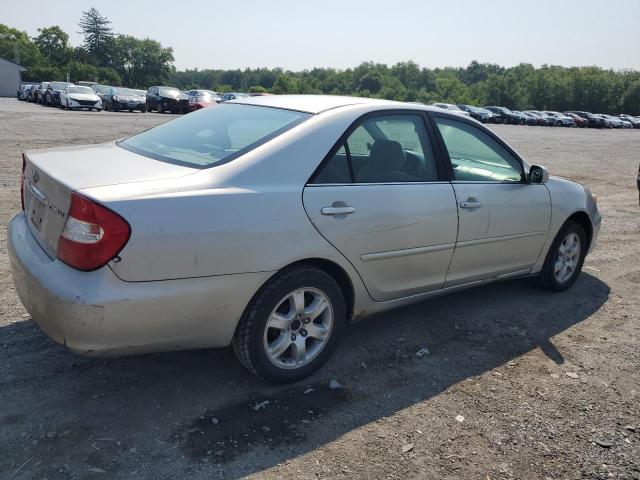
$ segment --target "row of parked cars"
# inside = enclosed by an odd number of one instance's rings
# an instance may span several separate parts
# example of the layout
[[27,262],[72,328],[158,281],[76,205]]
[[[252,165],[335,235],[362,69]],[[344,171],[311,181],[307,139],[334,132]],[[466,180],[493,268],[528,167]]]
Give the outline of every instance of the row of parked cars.
[[[252,95],[262,95],[233,92],[222,94],[211,90],[197,89],[182,91],[174,87],[164,86],[152,86],[147,91],[122,87],[103,85],[90,82],[81,82],[77,84],[53,81],[22,85],[18,92],[18,99],[60,108],[118,111],[124,110],[145,112],[150,111],[178,113],[186,113],[222,102]],[[469,116],[484,123],[494,123],[519,125],[606,128],[640,128],[640,117],[624,114],[617,116],[580,111],[568,111],[564,112],[531,110],[517,111],[498,106],[479,107],[465,104],[434,103],[433,106]]]
[[640,128],[640,117],[624,114],[616,116],[604,114],[596,114],[584,111],[568,111],[564,112],[531,110],[519,111],[511,110],[505,107],[495,106],[480,107],[464,104],[434,103],[433,106],[469,116],[484,123],[493,123],[518,125],[545,126],[605,128]]
[[72,109],[79,109],[117,111],[125,110],[145,112],[154,110],[160,113],[168,112],[175,113],[186,113],[237,98],[251,96],[245,93],[232,92],[223,94],[209,90],[196,89],[185,92],[173,87],[163,86],[152,86],[147,91],[122,87],[111,86],[88,82],[69,83],[52,81],[35,84],[23,84],[17,92],[18,99],[48,106]]

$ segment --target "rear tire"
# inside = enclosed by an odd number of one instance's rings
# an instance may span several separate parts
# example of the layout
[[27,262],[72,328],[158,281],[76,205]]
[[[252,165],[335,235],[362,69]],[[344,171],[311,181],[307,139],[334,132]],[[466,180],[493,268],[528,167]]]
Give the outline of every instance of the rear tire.
[[254,297],[246,309],[237,327],[233,341],[233,347],[240,362],[250,371],[263,380],[276,383],[289,383],[301,380],[318,370],[328,359],[336,346],[344,328],[346,315],[344,296],[337,282],[327,272],[308,266],[301,266],[281,273],[268,282]]
[[535,281],[542,289],[558,292],[566,290],[575,282],[581,271],[587,251],[587,237],[584,228],[578,223],[574,221],[568,221],[557,234],[547,254],[543,267]]

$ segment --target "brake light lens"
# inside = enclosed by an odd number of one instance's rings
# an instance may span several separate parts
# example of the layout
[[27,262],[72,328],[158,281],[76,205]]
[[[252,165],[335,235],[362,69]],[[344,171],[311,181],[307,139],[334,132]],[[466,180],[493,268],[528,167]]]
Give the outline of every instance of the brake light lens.
[[20,186],[21,204],[23,212],[25,210],[24,197],[24,188],[25,178],[26,162],[26,158],[23,152],[22,157],[22,162],[21,181]]
[[108,208],[86,197],[74,192],[71,196],[71,203],[63,231],[59,238],[57,255],[60,260],[77,269],[85,271],[95,270],[105,265],[119,253],[129,240],[131,230],[127,221],[119,215]]

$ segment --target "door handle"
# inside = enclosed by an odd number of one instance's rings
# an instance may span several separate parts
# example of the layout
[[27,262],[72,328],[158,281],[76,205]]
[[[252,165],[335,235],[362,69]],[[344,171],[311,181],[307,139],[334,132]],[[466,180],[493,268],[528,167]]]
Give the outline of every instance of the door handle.
[[321,210],[322,215],[342,215],[354,213],[356,209],[350,206],[343,206],[337,207],[331,206],[333,207],[323,207]]
[[477,201],[463,201],[459,203],[461,208],[469,209],[478,208],[482,206],[482,203]]

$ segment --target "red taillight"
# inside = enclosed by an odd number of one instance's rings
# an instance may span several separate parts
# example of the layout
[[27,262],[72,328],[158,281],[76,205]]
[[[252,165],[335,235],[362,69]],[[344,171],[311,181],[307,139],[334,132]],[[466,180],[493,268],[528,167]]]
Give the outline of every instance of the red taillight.
[[92,200],[74,192],[71,196],[71,203],[63,231],[59,238],[57,255],[60,260],[79,270],[88,271],[95,270],[103,266],[117,255],[126,244],[130,236],[131,230],[128,222],[119,215],[106,207]]
[[24,184],[25,180],[26,158],[24,154],[24,152],[22,155],[22,165],[21,180],[20,187],[21,203],[22,209],[24,212],[25,207],[24,202]]

